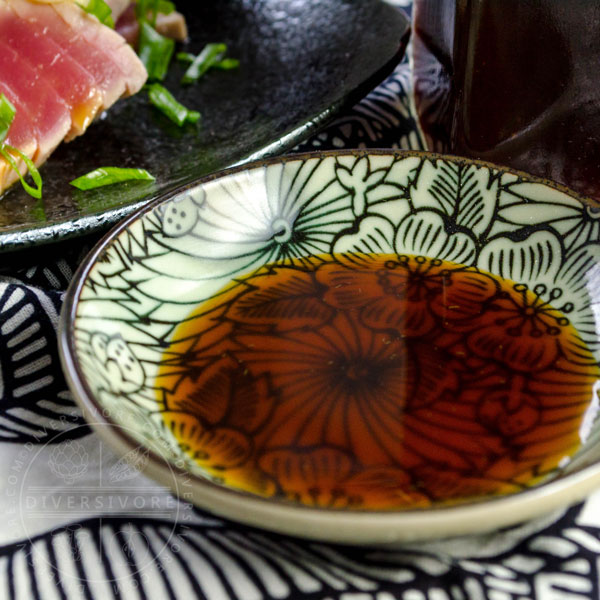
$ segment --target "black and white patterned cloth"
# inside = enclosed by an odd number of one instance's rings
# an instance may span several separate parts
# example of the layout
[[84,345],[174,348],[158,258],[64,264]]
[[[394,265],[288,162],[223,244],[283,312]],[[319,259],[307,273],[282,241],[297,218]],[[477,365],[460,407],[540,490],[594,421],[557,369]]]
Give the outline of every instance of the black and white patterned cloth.
[[[78,264],[96,240],[90,238],[46,248],[33,255],[5,261],[0,275],[0,516],[0,598],[36,599],[203,598],[214,600],[310,599],[335,600],[571,600],[600,598],[600,493],[593,495],[585,503],[524,525],[481,537],[409,546],[399,550],[340,547],[282,537],[212,517],[175,498],[117,458],[87,426],[70,395],[62,375],[56,349],[56,327],[64,293]],[[407,60],[382,85],[328,128],[302,145],[301,150],[352,147],[421,148],[407,94],[410,83]],[[411,11],[411,0],[394,1],[406,10]]]

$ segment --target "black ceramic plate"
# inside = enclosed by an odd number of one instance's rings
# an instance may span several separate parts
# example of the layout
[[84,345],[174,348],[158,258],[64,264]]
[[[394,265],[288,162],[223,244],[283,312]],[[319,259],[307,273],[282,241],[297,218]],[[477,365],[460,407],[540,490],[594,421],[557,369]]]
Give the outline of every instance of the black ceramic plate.
[[[212,2],[177,0],[178,9],[187,16],[191,40],[178,50],[196,53],[208,42],[221,41],[228,43],[228,55],[240,59],[240,69],[210,72],[194,86],[182,87],[179,82],[186,67],[174,61],[165,84],[185,105],[202,113],[201,125],[178,128],[148,104],[146,92],[119,102],[81,138],[60,146],[43,168],[44,202],[34,201],[16,184],[0,200],[0,251],[15,250],[101,230],[152,198],[196,178],[243,161],[280,153],[294,146],[344,107],[354,103],[383,79],[403,55],[410,26],[401,11],[379,0],[221,0]],[[125,183],[86,192],[78,191],[67,182],[95,168],[109,165],[147,168],[156,178],[156,183]]]

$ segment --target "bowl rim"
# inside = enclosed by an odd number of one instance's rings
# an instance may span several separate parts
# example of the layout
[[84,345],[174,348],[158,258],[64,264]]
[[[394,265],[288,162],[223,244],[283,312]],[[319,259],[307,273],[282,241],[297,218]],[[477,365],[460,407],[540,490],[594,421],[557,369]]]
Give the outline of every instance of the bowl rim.
[[[456,504],[423,509],[381,510],[333,509],[307,506],[260,496],[217,484],[160,456],[155,450],[146,447],[148,458],[144,472],[177,493],[179,477],[192,482],[194,494],[191,502],[201,508],[221,517],[255,527],[307,539],[346,544],[389,544],[488,532],[523,522],[582,500],[600,485],[600,462],[587,465],[575,472],[508,495],[484,498]],[[425,151],[408,151],[388,149],[344,149],[298,153],[262,159],[238,165],[204,176],[177,188],[139,208],[107,233],[86,256],[76,271],[65,295],[58,326],[58,346],[62,369],[70,389],[86,420],[105,442],[122,457],[141,446],[140,442],[123,431],[123,427],[106,412],[90,388],[77,359],[74,331],[81,291],[98,258],[131,224],[186,190],[243,172],[275,164],[319,158],[350,156],[361,158],[370,156],[417,157],[443,160],[461,164],[475,165],[515,175],[528,183],[542,184],[564,193],[586,205],[598,207],[596,203],[561,184],[508,167],[476,159]]]

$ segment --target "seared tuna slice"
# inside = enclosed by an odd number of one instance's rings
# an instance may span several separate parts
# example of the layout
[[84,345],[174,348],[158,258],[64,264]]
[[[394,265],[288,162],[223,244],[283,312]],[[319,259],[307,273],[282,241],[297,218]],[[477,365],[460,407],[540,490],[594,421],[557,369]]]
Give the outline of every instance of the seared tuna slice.
[[[5,141],[19,149],[40,166],[60,142],[82,134],[97,115],[108,108],[121,97],[136,93],[146,81],[147,75],[145,68],[133,50],[118,33],[102,24],[71,1],[40,3],[28,0],[0,0],[0,89],[15,106],[17,114]],[[0,157],[0,194],[18,177]]]

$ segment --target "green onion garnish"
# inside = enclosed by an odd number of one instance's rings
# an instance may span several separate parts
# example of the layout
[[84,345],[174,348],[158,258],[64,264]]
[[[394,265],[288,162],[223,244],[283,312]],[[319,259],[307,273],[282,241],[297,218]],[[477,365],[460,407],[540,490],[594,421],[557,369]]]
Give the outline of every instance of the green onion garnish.
[[101,23],[113,29],[115,25],[112,16],[112,11],[109,5],[103,0],[88,0],[83,3],[77,3],[84,11],[97,17],[100,22]]
[[0,93],[0,143],[1,145],[7,135],[16,113],[16,109],[14,106],[3,93]]
[[[42,179],[38,169],[31,160],[31,159],[19,150],[7,144],[3,144],[0,148],[0,154],[4,157],[11,167],[18,175],[22,186],[27,193],[36,199],[40,199],[42,196]],[[11,154],[16,155],[22,159],[26,166],[29,173],[33,180],[35,187],[29,185],[21,174],[17,165]]]
[[171,39],[165,37],[159,34],[148,22],[144,21],[140,23],[140,29],[138,53],[141,60],[146,68],[149,80],[163,80],[167,72],[168,68],[175,46],[175,42]]
[[[223,58],[221,59],[217,56],[215,60],[209,65],[209,68],[213,68],[221,70],[230,70],[238,68],[240,64],[240,60],[233,58]],[[185,52],[181,52],[176,55],[177,60],[186,63],[194,63],[198,57],[193,54]]]
[[174,3],[167,0],[137,0],[135,9],[137,21],[141,23],[148,20],[155,27],[157,14],[171,14],[175,9]]
[[147,86],[150,102],[171,120],[181,127],[185,122],[195,123],[199,120],[201,116],[199,112],[190,110],[176,100],[170,92],[160,84],[154,83]]
[[[37,168],[30,158],[13,146],[4,143],[11,125],[16,115],[16,109],[4,94],[0,92],[0,154],[17,174],[22,186],[26,192],[35,198],[40,199],[42,195],[42,181],[41,176]],[[14,157],[15,156],[22,159],[26,166],[29,173],[33,180],[35,187],[28,184],[21,173]]]
[[196,81],[216,62],[222,59],[223,56],[227,50],[227,46],[223,43],[213,44],[207,44],[199,54],[194,59],[183,76],[182,81],[183,84],[189,84]]
[[233,58],[225,58],[212,64],[211,68],[214,68],[222,70],[229,70],[238,68],[240,64],[240,60]]
[[71,181],[70,184],[80,190],[84,191],[113,184],[131,180],[142,180],[153,181],[155,178],[147,171],[143,169],[110,167],[102,167],[94,170]]
[[180,62],[192,63],[196,57],[196,56],[190,53],[184,52],[178,52],[176,56],[177,60],[182,61]]

